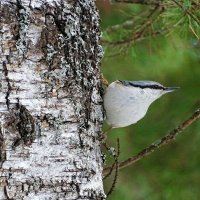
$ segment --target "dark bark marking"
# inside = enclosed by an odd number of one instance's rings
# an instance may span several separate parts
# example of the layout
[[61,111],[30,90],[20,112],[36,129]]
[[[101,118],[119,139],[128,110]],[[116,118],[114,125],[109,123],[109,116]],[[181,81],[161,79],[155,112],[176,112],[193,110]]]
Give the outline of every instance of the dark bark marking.
[[[59,19],[58,18],[58,13],[54,14],[53,14],[49,12],[45,14],[45,22],[46,22],[48,17],[50,16],[53,17],[55,24],[58,30],[64,37],[67,36],[64,30],[65,28],[65,22],[63,20]],[[61,10],[60,8],[59,10]]]
[[14,199],[9,197],[6,187],[8,186],[4,186],[4,193],[6,197],[7,200],[14,200]]
[[10,105],[9,97],[11,90],[11,86],[10,81],[8,77],[8,72],[7,65],[6,65],[8,60],[7,58],[7,61],[3,61],[3,70],[6,82],[7,82],[7,89],[6,96],[5,96],[7,108],[9,109],[9,103]]
[[4,193],[6,197],[7,200],[14,200],[14,199],[9,197],[8,190],[7,192],[8,181],[6,179],[6,185],[4,187]]
[[6,154],[4,148],[4,141],[3,134],[1,128],[0,126],[0,169],[3,163],[6,159]]
[[19,133],[20,137],[15,140],[13,144],[13,146],[14,148],[22,143],[26,145],[27,146],[31,145],[35,138],[35,123],[34,119],[28,110],[24,106],[19,103],[17,105],[17,113],[16,111],[17,122],[16,127]]

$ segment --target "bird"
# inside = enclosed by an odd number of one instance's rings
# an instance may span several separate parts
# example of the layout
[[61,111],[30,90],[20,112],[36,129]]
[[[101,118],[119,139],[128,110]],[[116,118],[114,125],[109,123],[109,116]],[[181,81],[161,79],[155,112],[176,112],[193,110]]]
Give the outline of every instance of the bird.
[[180,87],[166,87],[159,83],[154,81],[146,80],[135,81],[121,80],[117,80],[108,85],[109,86],[105,89],[105,93],[103,98],[106,120],[110,128],[116,128],[125,127],[136,123],[145,116],[149,107],[152,103],[163,95],[174,91]]

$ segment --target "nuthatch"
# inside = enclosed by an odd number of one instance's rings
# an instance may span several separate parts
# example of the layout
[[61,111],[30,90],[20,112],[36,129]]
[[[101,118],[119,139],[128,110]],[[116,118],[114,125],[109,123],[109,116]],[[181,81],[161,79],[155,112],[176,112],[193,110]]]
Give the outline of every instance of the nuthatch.
[[118,80],[111,83],[106,89],[104,97],[104,106],[106,113],[107,123],[113,128],[125,127],[126,126],[137,123],[141,119],[144,117],[149,107],[153,102],[164,94],[172,92],[179,87],[165,87],[159,83],[152,81],[146,81],[148,80],[140,81],[134,81]]

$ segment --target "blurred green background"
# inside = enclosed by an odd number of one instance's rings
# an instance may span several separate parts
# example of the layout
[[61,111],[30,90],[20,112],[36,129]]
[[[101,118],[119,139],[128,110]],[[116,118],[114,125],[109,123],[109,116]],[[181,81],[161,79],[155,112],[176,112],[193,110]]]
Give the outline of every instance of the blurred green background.
[[[200,42],[198,38],[200,31],[200,27],[196,24],[189,28],[189,24],[194,22],[189,17],[183,20],[180,25],[167,35],[162,35],[154,37],[149,37],[145,40],[132,44],[126,45],[125,47],[103,44],[105,53],[102,63],[102,71],[107,80],[111,82],[117,79],[126,80],[153,80],[161,83],[166,86],[181,86],[178,91],[164,96],[153,104],[144,118],[136,124],[125,128],[115,129],[110,132],[108,137],[108,141],[112,146],[116,146],[116,139],[120,138],[120,160],[123,160],[135,154],[156,140],[162,137],[192,114],[196,109],[200,107]],[[200,122],[199,120],[191,126],[171,144],[161,148],[149,156],[130,166],[124,169],[120,170],[117,183],[115,190],[107,199],[114,200],[200,200]],[[122,23],[129,19],[136,17],[149,8],[148,6],[114,4],[110,5],[107,1],[99,0],[97,3],[101,18],[101,28],[104,32],[103,36],[103,40],[119,40],[127,34],[131,35],[131,31],[124,30],[109,32],[107,28],[113,25]],[[181,10],[177,8],[172,11],[164,13],[161,20],[155,23],[156,27],[165,27],[174,22],[183,14]],[[113,176],[105,181],[105,190],[108,191],[112,183]],[[112,162],[112,158],[108,154],[107,161],[108,166]]]

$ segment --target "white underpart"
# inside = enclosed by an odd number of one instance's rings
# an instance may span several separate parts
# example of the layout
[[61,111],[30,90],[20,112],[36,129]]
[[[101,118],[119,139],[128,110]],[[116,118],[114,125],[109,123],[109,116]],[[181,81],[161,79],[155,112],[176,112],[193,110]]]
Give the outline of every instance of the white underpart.
[[142,119],[145,115],[151,103],[157,99],[163,94],[164,94],[163,90],[153,90],[148,88],[142,89],[138,87],[129,86],[125,86],[121,83],[117,81],[116,81],[112,83],[111,83],[106,90],[104,97],[104,107],[106,111],[106,116],[108,124],[112,126],[114,128],[120,127],[124,127],[138,122],[138,120]]

